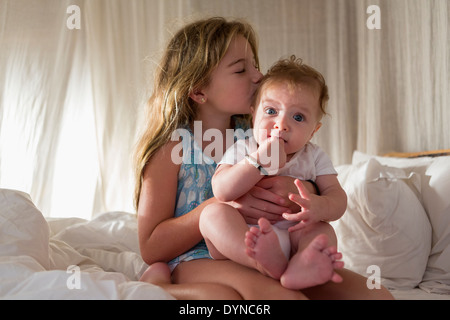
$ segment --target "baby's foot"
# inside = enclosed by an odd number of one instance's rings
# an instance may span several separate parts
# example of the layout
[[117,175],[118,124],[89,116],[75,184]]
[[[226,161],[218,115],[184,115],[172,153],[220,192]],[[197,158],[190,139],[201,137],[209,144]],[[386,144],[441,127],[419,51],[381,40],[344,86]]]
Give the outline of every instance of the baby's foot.
[[245,237],[246,251],[247,255],[255,260],[257,270],[264,274],[276,279],[280,279],[281,276],[286,269],[288,261],[281,248],[278,237],[269,221],[263,217],[258,220],[259,228],[255,227],[251,227],[249,231],[247,232]]
[[337,251],[336,247],[327,247],[328,237],[322,234],[314,238],[310,244],[302,251],[295,254],[291,259],[285,272],[280,279],[283,286],[289,289],[301,289],[311,287],[325,283],[331,280],[332,281],[337,283],[342,281],[342,277],[334,271],[343,267],[343,262],[338,260],[342,258],[342,254]]
[[160,262],[156,262],[148,267],[145,272],[141,275],[140,281],[142,281],[158,285],[168,284],[171,283],[171,272],[169,267],[166,263]]

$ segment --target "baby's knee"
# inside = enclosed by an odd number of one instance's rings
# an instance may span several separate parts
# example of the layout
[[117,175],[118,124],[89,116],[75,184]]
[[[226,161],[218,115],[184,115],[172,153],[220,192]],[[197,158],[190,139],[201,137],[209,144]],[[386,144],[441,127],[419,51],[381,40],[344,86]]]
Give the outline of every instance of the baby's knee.
[[202,210],[200,220],[214,220],[214,217],[222,212],[225,208],[225,206],[229,206],[227,204],[221,203],[213,203],[208,205]]
[[323,231],[322,233],[326,234],[328,236],[329,240],[328,245],[337,245],[337,238],[336,233],[333,227],[327,222],[319,222],[320,225],[320,229],[321,227]]
[[[291,242],[293,245],[294,251],[301,250],[306,246],[317,236],[321,234],[325,234],[328,238],[328,246],[337,246],[337,237],[333,227],[329,223],[320,221],[307,226],[302,229],[297,231],[290,234],[291,238]],[[298,244],[298,247],[295,246]]]
[[337,237],[334,228],[327,222],[321,221],[311,225],[312,228],[312,232],[317,235],[320,234],[324,234],[328,236],[328,244],[329,246],[333,245],[337,245]]
[[218,221],[218,217],[223,214],[223,211],[228,209],[229,205],[222,203],[213,203],[208,205],[202,210],[199,221],[200,231],[205,230],[205,228]]

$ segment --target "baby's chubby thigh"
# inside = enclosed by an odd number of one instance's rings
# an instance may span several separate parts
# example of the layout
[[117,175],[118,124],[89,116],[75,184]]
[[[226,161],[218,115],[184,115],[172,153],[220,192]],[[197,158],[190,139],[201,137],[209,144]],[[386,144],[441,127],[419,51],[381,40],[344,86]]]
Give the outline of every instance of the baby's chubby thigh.
[[205,240],[211,255],[215,259],[223,259],[228,256],[227,251],[231,250],[235,241],[239,238],[239,242],[243,247],[245,232],[249,229],[243,217],[237,209],[225,203],[211,203],[202,210],[200,217],[199,224],[200,231]]
[[202,234],[205,238],[208,238],[216,232],[225,230],[234,226],[234,223],[244,221],[243,217],[241,215],[237,209],[225,203],[213,203],[206,206],[202,211],[200,217],[199,224],[200,230]]
[[334,229],[328,222],[320,221],[315,223],[308,225],[303,228],[299,230],[296,230],[290,233],[290,237],[292,248],[293,253],[301,251],[307,247],[312,241],[315,238],[319,235],[322,234],[326,235],[328,240],[327,242],[327,246],[337,246],[337,238]]

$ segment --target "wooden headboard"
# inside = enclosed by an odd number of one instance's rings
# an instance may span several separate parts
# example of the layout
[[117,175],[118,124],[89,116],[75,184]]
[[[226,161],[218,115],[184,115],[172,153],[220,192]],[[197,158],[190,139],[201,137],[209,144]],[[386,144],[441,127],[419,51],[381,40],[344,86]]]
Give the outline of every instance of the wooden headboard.
[[445,156],[450,155],[450,149],[442,149],[440,150],[429,151],[419,152],[413,152],[409,153],[401,152],[392,152],[385,154],[384,155],[384,156],[389,157],[412,158],[421,157],[432,157]]

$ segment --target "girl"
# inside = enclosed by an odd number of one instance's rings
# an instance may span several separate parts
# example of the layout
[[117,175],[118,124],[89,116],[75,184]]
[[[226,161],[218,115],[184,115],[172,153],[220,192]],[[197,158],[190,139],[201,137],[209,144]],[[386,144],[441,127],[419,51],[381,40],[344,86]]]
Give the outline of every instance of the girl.
[[[157,72],[153,94],[148,103],[149,118],[147,129],[139,141],[136,156],[136,174],[137,182],[135,196],[138,218],[138,233],[141,255],[146,263],[168,262],[172,271],[172,280],[176,283],[171,286],[166,264],[154,264],[143,277],[162,286],[177,298],[270,299],[306,299],[304,293],[283,288],[278,281],[228,260],[218,261],[211,260],[199,230],[200,213],[206,205],[217,202],[212,196],[210,183],[215,167],[211,154],[203,154],[203,163],[196,162],[193,156],[206,150],[211,141],[194,140],[193,121],[201,121],[203,133],[210,129],[219,130],[225,138],[227,129],[248,128],[245,116],[234,116],[250,113],[251,99],[262,76],[258,69],[258,60],[255,33],[247,23],[236,21],[228,22],[222,18],[213,18],[195,22],[186,26],[176,33],[170,42]],[[264,180],[243,197],[231,203],[245,216],[248,223],[255,223],[262,215],[272,222],[283,219],[279,216],[288,210],[287,193],[296,191],[295,185],[286,177],[272,177]],[[323,297],[361,297],[364,293],[370,298],[378,297],[365,288],[365,279],[343,270],[342,275],[347,286],[338,287],[331,285],[331,289],[315,287],[308,294],[314,297],[315,290]],[[181,127],[191,132],[190,146],[192,153],[183,152],[182,156],[185,161],[177,165],[171,154],[177,153],[178,141],[171,141],[172,133]],[[152,269],[158,269],[157,277],[153,277]],[[328,291],[332,296],[321,295]]]

